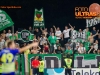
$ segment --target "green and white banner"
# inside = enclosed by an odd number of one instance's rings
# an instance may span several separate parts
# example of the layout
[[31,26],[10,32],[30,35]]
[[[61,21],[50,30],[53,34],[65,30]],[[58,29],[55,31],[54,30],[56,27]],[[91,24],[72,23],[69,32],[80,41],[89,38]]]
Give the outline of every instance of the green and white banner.
[[61,54],[52,54],[52,57],[51,54],[30,54],[27,56],[28,55],[24,55],[25,63],[25,74],[30,75],[32,73],[33,69],[32,65],[31,64],[31,63],[34,59],[35,56],[41,56],[42,58],[45,62],[45,68],[61,68],[61,60],[62,62],[61,58]]
[[42,8],[41,10],[35,9],[34,18],[34,23],[33,27],[36,28],[41,28],[45,27],[44,23],[44,19],[43,10]]
[[86,19],[86,27],[89,27],[97,25],[99,22],[100,24],[100,18],[95,18],[91,19]]
[[26,42],[33,41],[34,37],[34,34],[30,33],[31,32],[27,30],[23,30],[20,32],[18,32],[18,39],[23,41]]
[[100,55],[96,54],[82,54],[78,55],[80,54],[75,54],[74,57],[74,67],[77,68],[97,68],[98,66],[99,61],[100,63]]
[[4,29],[14,25],[14,24],[11,18],[10,17],[5,11],[1,10],[0,11],[0,31],[4,30]]

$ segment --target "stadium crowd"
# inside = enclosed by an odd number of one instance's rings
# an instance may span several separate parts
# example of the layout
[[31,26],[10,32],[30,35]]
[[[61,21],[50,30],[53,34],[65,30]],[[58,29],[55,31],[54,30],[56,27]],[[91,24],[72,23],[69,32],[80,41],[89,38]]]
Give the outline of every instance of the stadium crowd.
[[[25,51],[24,54],[38,54],[36,53],[43,54],[49,54],[47,53],[55,54],[59,54],[66,53],[71,54],[75,53],[82,54],[88,53],[87,54],[91,53],[100,54],[100,34],[98,29],[97,31],[95,27],[94,26],[92,31],[89,31],[89,28],[83,29],[85,30],[79,29],[80,30],[75,30],[75,27],[74,27],[69,24],[69,26],[65,26],[65,28],[62,32],[60,29],[60,27],[53,26],[49,31],[47,28],[38,28],[32,29],[32,27],[29,27],[28,31],[29,30],[33,35],[34,33],[34,38],[33,42],[38,41],[39,41],[39,46],[37,47],[32,48]],[[1,50],[6,47],[7,41],[14,39],[16,43],[16,48],[25,46],[28,44],[29,44],[29,42],[25,42],[21,43],[18,41],[18,31],[14,32],[16,33],[11,33],[11,30],[8,30],[8,33],[6,30],[2,30],[4,31],[0,34],[0,50]]]

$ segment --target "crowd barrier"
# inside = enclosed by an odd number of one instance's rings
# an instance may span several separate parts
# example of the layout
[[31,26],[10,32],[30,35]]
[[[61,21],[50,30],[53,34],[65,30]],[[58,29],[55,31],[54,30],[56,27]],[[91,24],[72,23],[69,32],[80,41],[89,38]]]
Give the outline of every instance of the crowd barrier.
[[[66,59],[66,55],[58,54],[51,54],[53,55],[49,54],[30,54],[28,55],[18,55],[16,56],[16,60],[17,64],[16,64],[18,67],[16,71],[16,75],[20,75],[19,74],[21,71],[21,75],[32,75],[32,69],[33,69],[31,65],[31,61],[33,60],[35,56],[41,56],[45,62],[45,75],[54,75],[58,75],[59,72],[59,75],[64,75],[65,71],[63,67],[63,61],[65,57]],[[84,54],[78,55],[80,54],[76,54],[72,55],[72,57],[74,66],[73,64],[72,69],[72,75],[76,75],[77,72],[78,74],[78,72],[82,74],[80,75],[98,75],[98,64],[100,61],[100,55],[96,54]],[[50,71],[50,74],[49,73]]]

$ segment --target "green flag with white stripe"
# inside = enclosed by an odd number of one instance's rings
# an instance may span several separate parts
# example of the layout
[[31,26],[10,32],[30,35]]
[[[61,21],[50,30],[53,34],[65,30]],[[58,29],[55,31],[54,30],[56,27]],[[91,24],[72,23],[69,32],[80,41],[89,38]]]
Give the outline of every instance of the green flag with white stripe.
[[11,18],[10,17],[5,11],[1,10],[0,11],[0,31],[4,30],[4,29],[14,25],[14,24]]

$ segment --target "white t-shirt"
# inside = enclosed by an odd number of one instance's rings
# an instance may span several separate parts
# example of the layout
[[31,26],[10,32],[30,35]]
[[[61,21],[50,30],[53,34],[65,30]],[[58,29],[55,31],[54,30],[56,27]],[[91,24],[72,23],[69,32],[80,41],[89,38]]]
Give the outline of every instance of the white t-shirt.
[[46,38],[46,37],[43,38],[42,36],[40,39],[40,45],[43,45],[43,43],[47,43]]
[[83,30],[82,34],[82,38],[85,39],[86,39],[86,30]]
[[83,36],[82,32],[78,32],[78,38],[83,38]]
[[8,38],[13,35],[11,33],[7,33],[6,36]]
[[84,53],[85,49],[86,51],[85,47],[79,47],[78,50],[79,51],[77,52]]
[[98,44],[95,44],[94,47],[95,50],[98,50]]
[[2,38],[2,42],[5,42],[4,38],[3,40]]
[[69,37],[69,33],[70,29],[65,30],[63,31],[64,37],[64,38],[68,38]]
[[76,39],[77,37],[77,31],[76,30],[72,30],[71,33],[71,39]]
[[0,50],[2,50],[4,46],[4,42],[2,40],[0,43]]
[[56,39],[61,39],[61,37],[58,37],[63,33],[61,33],[60,29],[59,31],[57,31],[56,30],[55,35],[58,35],[56,37],[58,38]]

